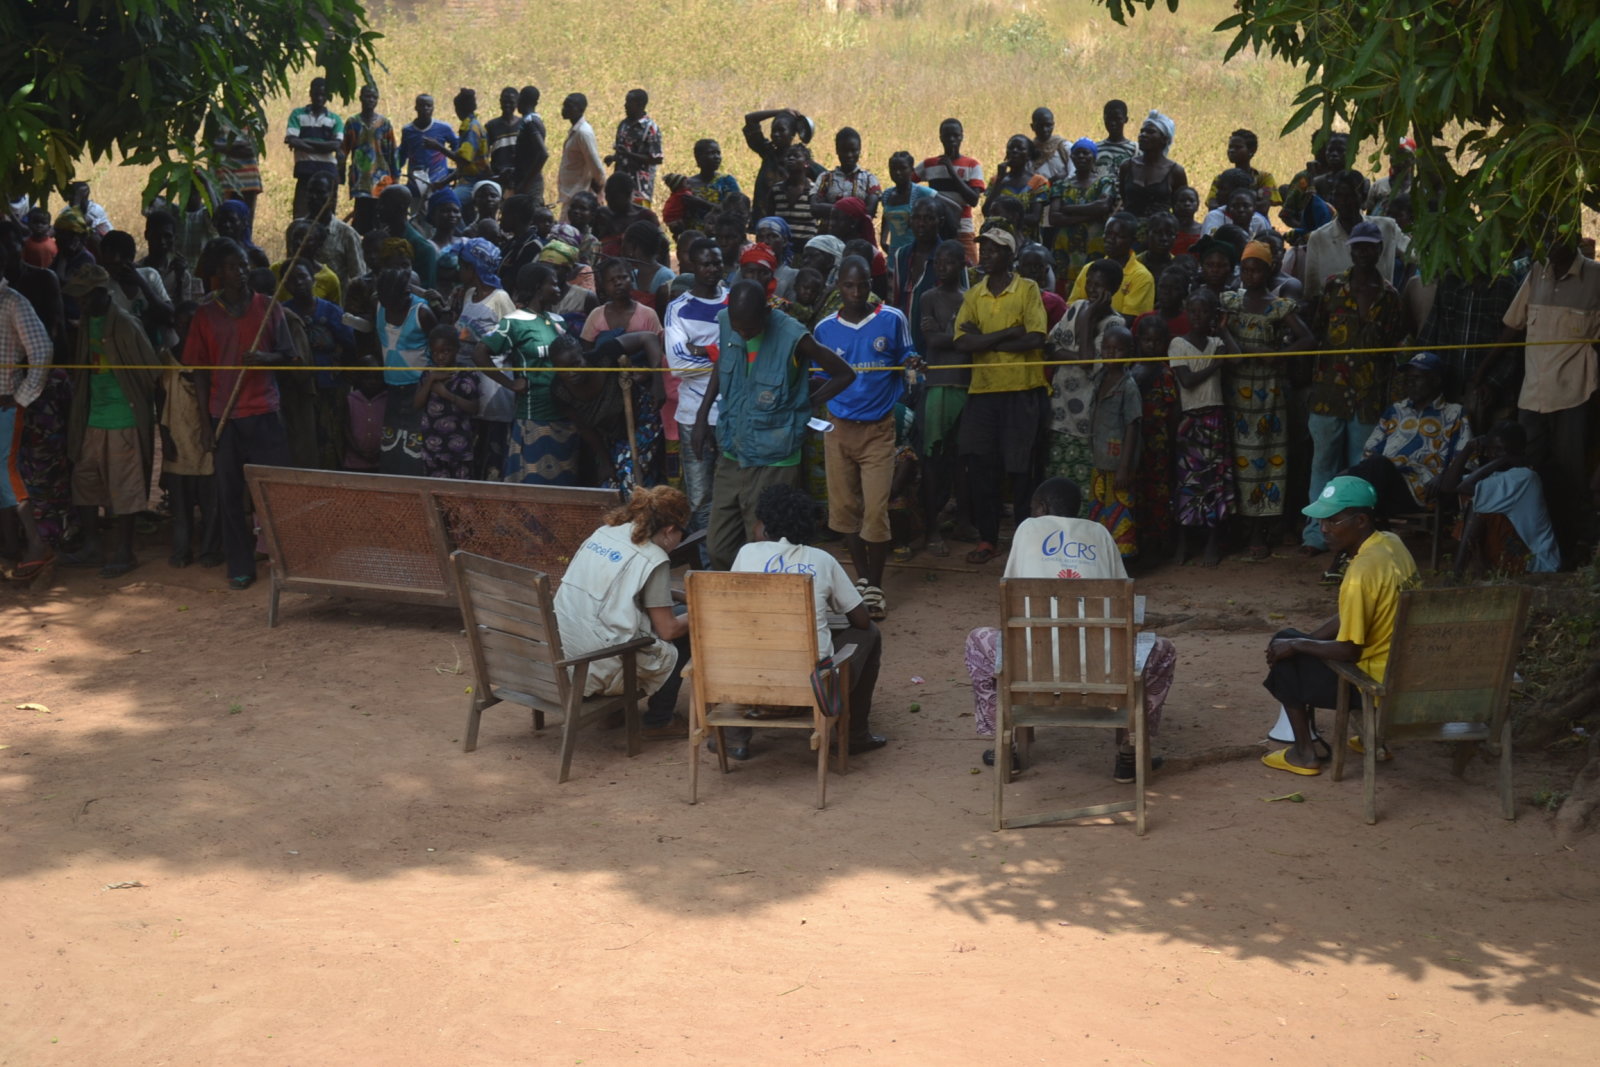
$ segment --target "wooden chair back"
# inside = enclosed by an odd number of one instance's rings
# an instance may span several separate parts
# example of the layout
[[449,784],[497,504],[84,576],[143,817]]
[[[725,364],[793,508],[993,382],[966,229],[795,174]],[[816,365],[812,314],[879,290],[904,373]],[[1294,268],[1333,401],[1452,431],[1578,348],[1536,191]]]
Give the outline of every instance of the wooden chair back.
[[1080,708],[1085,715],[1099,709],[1123,716],[1113,725],[1123,725],[1136,684],[1134,654],[1137,631],[1134,615],[1134,588],[1132,580],[1012,579],[1001,581],[1002,640],[1003,646],[1000,685],[1017,713]]
[[547,710],[558,710],[565,706],[570,682],[566,669],[556,666],[563,658],[561,639],[554,611],[549,576],[527,568],[460,551],[452,556],[466,631],[478,685],[489,696]]
[[1522,586],[1504,585],[1491,587],[1409,590],[1400,595],[1391,649],[1378,707],[1382,726],[1404,728],[1451,723],[1482,723],[1496,735],[1507,711],[1516,655],[1527,614],[1528,590]]
[[686,576],[691,646],[694,650],[693,689],[701,704],[724,703],[776,706],[812,706],[814,698],[810,679],[819,659],[811,576],[695,571]]

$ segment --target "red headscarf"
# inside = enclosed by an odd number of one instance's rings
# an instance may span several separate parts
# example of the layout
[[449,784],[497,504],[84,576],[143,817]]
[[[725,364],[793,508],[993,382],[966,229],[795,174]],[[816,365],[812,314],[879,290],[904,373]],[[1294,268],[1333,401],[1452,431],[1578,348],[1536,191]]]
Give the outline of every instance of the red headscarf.
[[869,241],[874,248],[878,248],[877,235],[863,200],[854,196],[841,198],[832,205],[855,220],[859,231],[851,239],[863,239]]
[[773,274],[767,284],[767,294],[770,298],[775,292],[777,285],[775,274],[777,267],[776,257],[770,248],[765,243],[757,242],[746,247],[740,254],[738,262],[741,267],[748,263],[763,263]]

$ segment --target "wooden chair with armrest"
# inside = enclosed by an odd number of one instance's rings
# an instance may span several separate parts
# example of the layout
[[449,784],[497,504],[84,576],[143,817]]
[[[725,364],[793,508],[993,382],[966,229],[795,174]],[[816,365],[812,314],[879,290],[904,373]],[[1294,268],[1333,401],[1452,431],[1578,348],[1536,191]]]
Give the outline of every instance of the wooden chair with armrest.
[[[564,656],[548,574],[457,550],[451,558],[475,673],[463,743],[465,753],[475,750],[483,710],[504,700],[531,708],[534,730],[543,730],[547,712],[563,714],[558,783],[567,781],[578,729],[620,709],[624,714],[628,756],[636,756],[642,750],[641,690],[637,681],[636,654],[655,640],[647,635],[578,656]],[[623,659],[624,692],[619,695],[583,696],[590,663],[613,656]]]
[[1332,779],[1342,781],[1349,730],[1351,688],[1361,693],[1365,820],[1376,823],[1376,764],[1381,745],[1410,740],[1458,741],[1453,770],[1461,777],[1479,742],[1498,743],[1502,816],[1515,819],[1512,789],[1512,744],[1507,701],[1530,598],[1526,587],[1505,586],[1414,590],[1401,592],[1384,680],[1374,680],[1352,663],[1330,662],[1339,680],[1333,751]]
[[[809,575],[694,571],[685,580],[693,658],[683,675],[691,686],[692,719],[689,739],[690,803],[697,803],[701,745],[709,731],[715,731],[719,768],[727,774],[729,766],[724,730],[730,726],[812,730],[817,756],[817,808],[825,808],[829,743],[836,742],[836,767],[841,774],[847,767],[849,724],[848,660],[856,646],[837,649],[832,659],[838,674],[826,675],[832,701],[820,700],[812,682],[819,661],[812,579]],[[810,717],[753,721],[744,717],[742,707],[752,705],[810,707]],[[828,714],[830,701],[840,710],[837,716]]]
[[[994,826],[996,830],[1048,824],[1133,811],[1137,835],[1144,835],[1146,819],[1145,789],[1149,770],[1148,740],[1143,709],[1143,685],[1137,664],[1134,583],[1127,579],[1009,579],[1001,580],[1001,646],[995,756]],[[1010,783],[1012,744],[1019,730],[1039,727],[1126,728],[1131,731],[1137,756],[1134,800],[1010,818],[1003,815],[1005,792]]]

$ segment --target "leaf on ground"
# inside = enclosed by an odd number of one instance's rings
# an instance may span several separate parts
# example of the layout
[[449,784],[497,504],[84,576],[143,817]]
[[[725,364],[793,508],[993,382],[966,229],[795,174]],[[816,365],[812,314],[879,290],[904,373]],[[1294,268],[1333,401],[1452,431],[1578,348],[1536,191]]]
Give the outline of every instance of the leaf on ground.
[[147,888],[146,884],[141,881],[125,881],[106,884],[103,888],[106,890],[112,890],[136,888]]
[[1294,803],[1303,803],[1307,800],[1301,792],[1294,792],[1285,795],[1272,797],[1262,798],[1264,802],[1275,802],[1286,801]]
[[38,703],[29,702],[16,705],[16,710],[29,710],[44,713],[50,713],[50,709],[45,705]]

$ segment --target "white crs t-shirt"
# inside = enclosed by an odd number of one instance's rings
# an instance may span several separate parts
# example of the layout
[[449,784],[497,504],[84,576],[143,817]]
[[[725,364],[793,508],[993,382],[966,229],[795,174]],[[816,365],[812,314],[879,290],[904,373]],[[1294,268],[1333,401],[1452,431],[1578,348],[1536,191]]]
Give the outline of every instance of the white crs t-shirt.
[[1006,578],[1126,579],[1127,575],[1121,555],[1109,531],[1100,523],[1084,519],[1049,516],[1027,518],[1015,531],[1005,571]]
[[806,574],[813,577],[819,657],[830,656],[834,650],[828,618],[829,614],[845,615],[861,604],[861,596],[835,557],[825,551],[809,546],[799,546],[781,540],[748,543],[741,548],[731,568],[732,572]]

